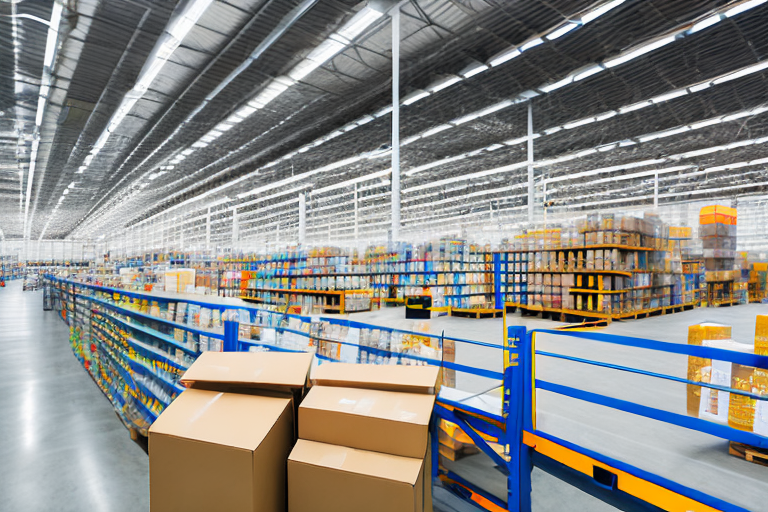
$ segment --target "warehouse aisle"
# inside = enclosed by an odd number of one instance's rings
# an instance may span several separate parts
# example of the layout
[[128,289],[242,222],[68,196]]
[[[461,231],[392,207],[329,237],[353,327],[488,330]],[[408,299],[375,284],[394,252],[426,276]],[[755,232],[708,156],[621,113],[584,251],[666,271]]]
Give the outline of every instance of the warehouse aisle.
[[140,512],[149,510],[148,473],[148,458],[139,446],[131,441],[128,433],[115,414],[111,405],[73,355],[68,344],[68,327],[52,312],[42,312],[42,292],[22,292],[21,280],[9,282],[0,292],[0,438],[4,440],[0,445],[0,511],[44,512],[54,510],[61,512]]

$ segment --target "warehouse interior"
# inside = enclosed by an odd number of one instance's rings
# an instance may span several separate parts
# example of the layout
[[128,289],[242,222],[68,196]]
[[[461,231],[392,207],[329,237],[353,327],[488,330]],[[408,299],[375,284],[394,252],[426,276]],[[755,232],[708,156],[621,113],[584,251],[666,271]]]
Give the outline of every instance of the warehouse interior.
[[[768,237],[768,0],[0,0],[0,434],[9,441],[0,451],[0,510],[161,511],[181,508],[280,512],[654,510],[761,510],[768,495]],[[288,452],[272,461],[278,441],[255,425],[288,396]],[[235,447],[253,455],[251,469],[207,468],[197,442],[223,458]],[[339,388],[361,399],[348,409],[316,405]],[[243,364],[249,377],[191,377],[226,366],[235,374]],[[213,409],[195,402],[213,391],[224,397]],[[204,418],[205,431],[172,427]],[[376,413],[374,400],[398,404]],[[415,378],[432,382],[414,393]],[[264,375],[286,364],[281,378]],[[402,504],[394,488],[412,493]]]

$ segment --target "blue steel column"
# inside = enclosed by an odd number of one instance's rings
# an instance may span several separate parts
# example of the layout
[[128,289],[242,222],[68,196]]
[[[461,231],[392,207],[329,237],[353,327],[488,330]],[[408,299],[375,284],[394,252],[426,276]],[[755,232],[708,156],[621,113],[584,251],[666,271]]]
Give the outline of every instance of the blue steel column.
[[501,253],[493,253],[494,281],[495,309],[504,310],[504,302],[502,297],[501,286],[502,282],[501,277]]
[[531,464],[530,449],[523,444],[523,430],[527,422],[526,414],[531,403],[526,391],[526,383],[531,377],[529,360],[530,360],[528,337],[525,327],[512,326],[507,329],[507,339],[504,350],[505,363],[504,380],[504,414],[507,418],[505,437],[505,442],[509,447],[510,460],[508,482],[508,496],[507,501],[510,512],[531,512]]
[[226,320],[224,323],[224,333],[223,352],[234,352],[238,351],[239,344],[238,340],[239,324],[238,322]]

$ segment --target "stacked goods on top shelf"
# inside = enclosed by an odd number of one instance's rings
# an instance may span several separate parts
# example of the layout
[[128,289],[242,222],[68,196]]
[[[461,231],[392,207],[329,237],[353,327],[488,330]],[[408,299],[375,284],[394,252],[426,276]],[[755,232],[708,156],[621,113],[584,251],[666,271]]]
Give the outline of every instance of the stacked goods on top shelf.
[[610,214],[604,215],[594,214],[578,220],[572,225],[529,231],[515,238],[514,246],[499,253],[501,283],[499,288],[502,298],[512,310],[519,308],[525,311],[539,311],[584,318],[626,318],[662,310],[673,306],[683,308],[682,266],[680,257],[670,252],[668,229],[655,215],[647,214],[640,218]]
[[493,262],[490,247],[470,244],[463,240],[455,240],[444,238],[438,241],[428,243],[415,247],[408,245],[400,245],[393,251],[387,252],[383,247],[369,248],[366,254],[369,270],[375,275],[374,288],[377,298],[388,301],[403,302],[405,297],[417,295],[431,295],[433,307],[449,306],[456,309],[481,309],[493,307]]
[[[680,262],[681,271],[680,278],[680,288],[679,293],[675,293],[675,297],[679,297],[679,303],[699,306],[700,302],[700,266],[699,262],[687,258],[691,254],[692,228],[688,227],[679,227],[669,226],[669,256],[671,261]],[[674,263],[675,267],[679,264]]]
[[364,264],[358,260],[356,251],[347,251],[334,247],[324,247],[307,250],[292,250],[268,256],[249,262],[248,268],[240,271],[240,284],[241,296],[258,302],[294,307],[305,313],[311,314],[327,312],[336,313],[369,310],[371,306],[369,287],[369,276]]
[[699,236],[702,240],[705,271],[707,286],[707,301],[709,306],[730,305],[738,302],[734,294],[734,286],[736,278],[735,271],[737,213],[735,209],[717,205],[702,208],[700,212],[700,221]]

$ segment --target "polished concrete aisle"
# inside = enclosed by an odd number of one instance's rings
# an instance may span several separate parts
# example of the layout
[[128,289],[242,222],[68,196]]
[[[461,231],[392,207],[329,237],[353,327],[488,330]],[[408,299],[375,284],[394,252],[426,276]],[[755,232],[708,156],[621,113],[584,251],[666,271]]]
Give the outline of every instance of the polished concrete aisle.
[[0,512],[140,512],[149,510],[148,457],[140,447],[130,440],[128,432],[114,413],[112,406],[72,354],[68,342],[68,327],[52,312],[42,312],[42,292],[22,292],[22,281],[12,281],[4,288],[0,288],[0,440]]

